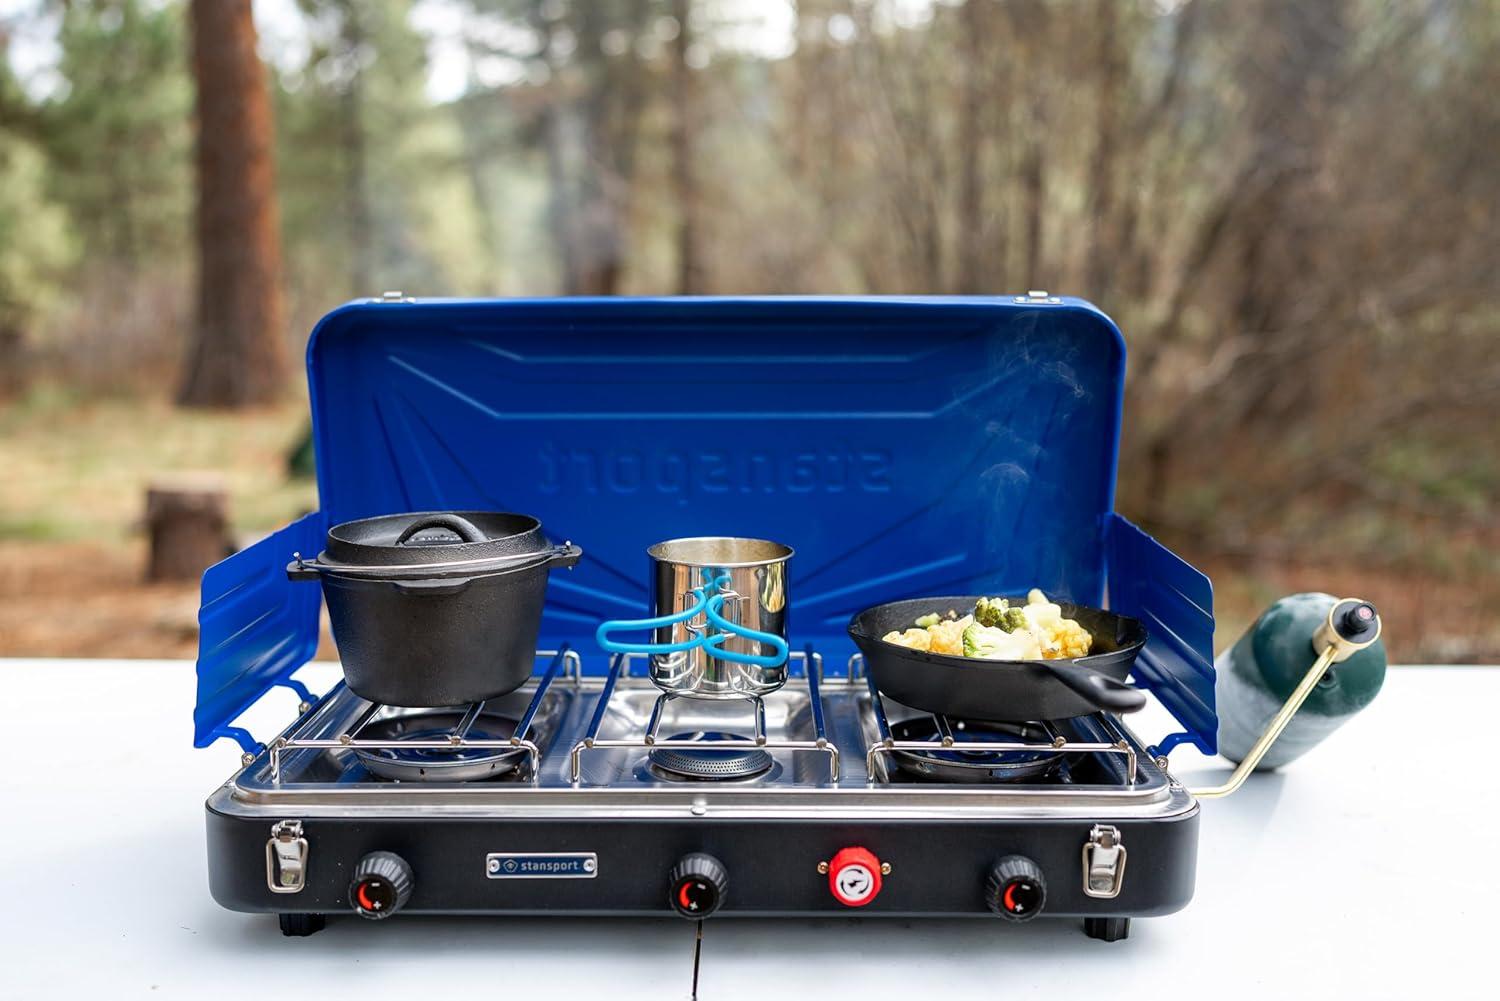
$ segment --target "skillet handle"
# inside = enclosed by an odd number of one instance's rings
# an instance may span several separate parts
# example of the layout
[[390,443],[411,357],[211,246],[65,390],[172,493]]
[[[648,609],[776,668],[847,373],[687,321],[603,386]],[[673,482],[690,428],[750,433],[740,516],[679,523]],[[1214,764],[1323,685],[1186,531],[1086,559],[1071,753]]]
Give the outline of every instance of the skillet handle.
[[1100,709],[1117,713],[1131,713],[1142,709],[1147,702],[1145,692],[1128,684],[1116,680],[1089,668],[1078,665],[1045,660],[1036,662],[1045,665],[1055,678],[1074,692]]

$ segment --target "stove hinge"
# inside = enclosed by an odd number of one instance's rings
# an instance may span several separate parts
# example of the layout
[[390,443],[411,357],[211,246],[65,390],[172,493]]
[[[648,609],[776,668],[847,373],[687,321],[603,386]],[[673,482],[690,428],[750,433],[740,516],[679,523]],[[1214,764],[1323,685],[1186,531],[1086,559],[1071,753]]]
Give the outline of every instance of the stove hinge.
[[1126,861],[1126,850],[1121,842],[1121,836],[1118,828],[1110,825],[1094,825],[1082,852],[1083,870],[1083,888],[1086,895],[1095,898],[1114,898],[1120,893]]
[[287,894],[300,892],[305,884],[309,849],[300,820],[283,820],[271,826],[271,836],[266,845],[266,873],[268,886],[272,893]]

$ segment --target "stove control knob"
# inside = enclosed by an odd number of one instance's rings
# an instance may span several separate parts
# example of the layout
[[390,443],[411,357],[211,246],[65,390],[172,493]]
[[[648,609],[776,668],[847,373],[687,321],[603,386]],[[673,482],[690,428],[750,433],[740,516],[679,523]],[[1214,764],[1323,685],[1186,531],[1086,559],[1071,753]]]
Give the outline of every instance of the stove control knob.
[[398,855],[385,851],[377,851],[364,856],[355,868],[349,891],[349,901],[356,913],[363,917],[374,920],[383,919],[398,911],[408,901],[415,883],[410,866]]
[[1011,855],[1000,860],[990,872],[986,882],[986,901],[989,908],[1001,917],[1011,921],[1028,921],[1042,911],[1046,897],[1045,880],[1039,867],[1031,859],[1018,855]]
[[881,891],[883,865],[873,853],[863,847],[853,846],[839,850],[828,863],[828,875],[830,891],[840,903],[850,907],[861,907],[871,902]]
[[692,853],[680,859],[670,872],[670,903],[677,913],[687,918],[698,919],[712,914],[722,905],[727,891],[727,873],[723,865],[713,856],[703,853]]

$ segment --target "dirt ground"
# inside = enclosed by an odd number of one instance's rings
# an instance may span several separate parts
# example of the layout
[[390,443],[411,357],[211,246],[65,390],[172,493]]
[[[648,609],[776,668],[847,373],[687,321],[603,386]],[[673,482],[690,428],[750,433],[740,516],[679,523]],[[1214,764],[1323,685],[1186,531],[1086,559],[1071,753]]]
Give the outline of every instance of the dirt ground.
[[[147,583],[142,579],[146,558],[144,544],[137,541],[123,546],[84,542],[50,544],[9,541],[0,543],[0,656],[148,658],[195,658],[197,654],[199,589],[197,582]],[[326,637],[320,656],[336,656]],[[80,588],[78,579],[86,574],[90,585]]]

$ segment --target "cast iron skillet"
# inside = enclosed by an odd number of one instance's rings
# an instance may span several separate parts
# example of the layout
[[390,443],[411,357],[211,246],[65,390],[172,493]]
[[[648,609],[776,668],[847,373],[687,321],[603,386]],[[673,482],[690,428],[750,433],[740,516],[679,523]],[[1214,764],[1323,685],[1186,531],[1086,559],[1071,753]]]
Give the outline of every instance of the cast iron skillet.
[[885,634],[913,627],[915,618],[934,611],[966,614],[975,606],[976,596],[949,596],[903,600],[866,609],[852,618],[847,631],[864,656],[867,671],[882,694],[912,708],[959,718],[1011,722],[1070,718],[1103,710],[1123,714],[1141,709],[1145,703],[1145,693],[1124,682],[1148,635],[1139,619],[1058,601],[1065,617],[1073,618],[1093,635],[1092,653],[1082,658],[1039,661],[997,661],[930,653],[882,641]]

